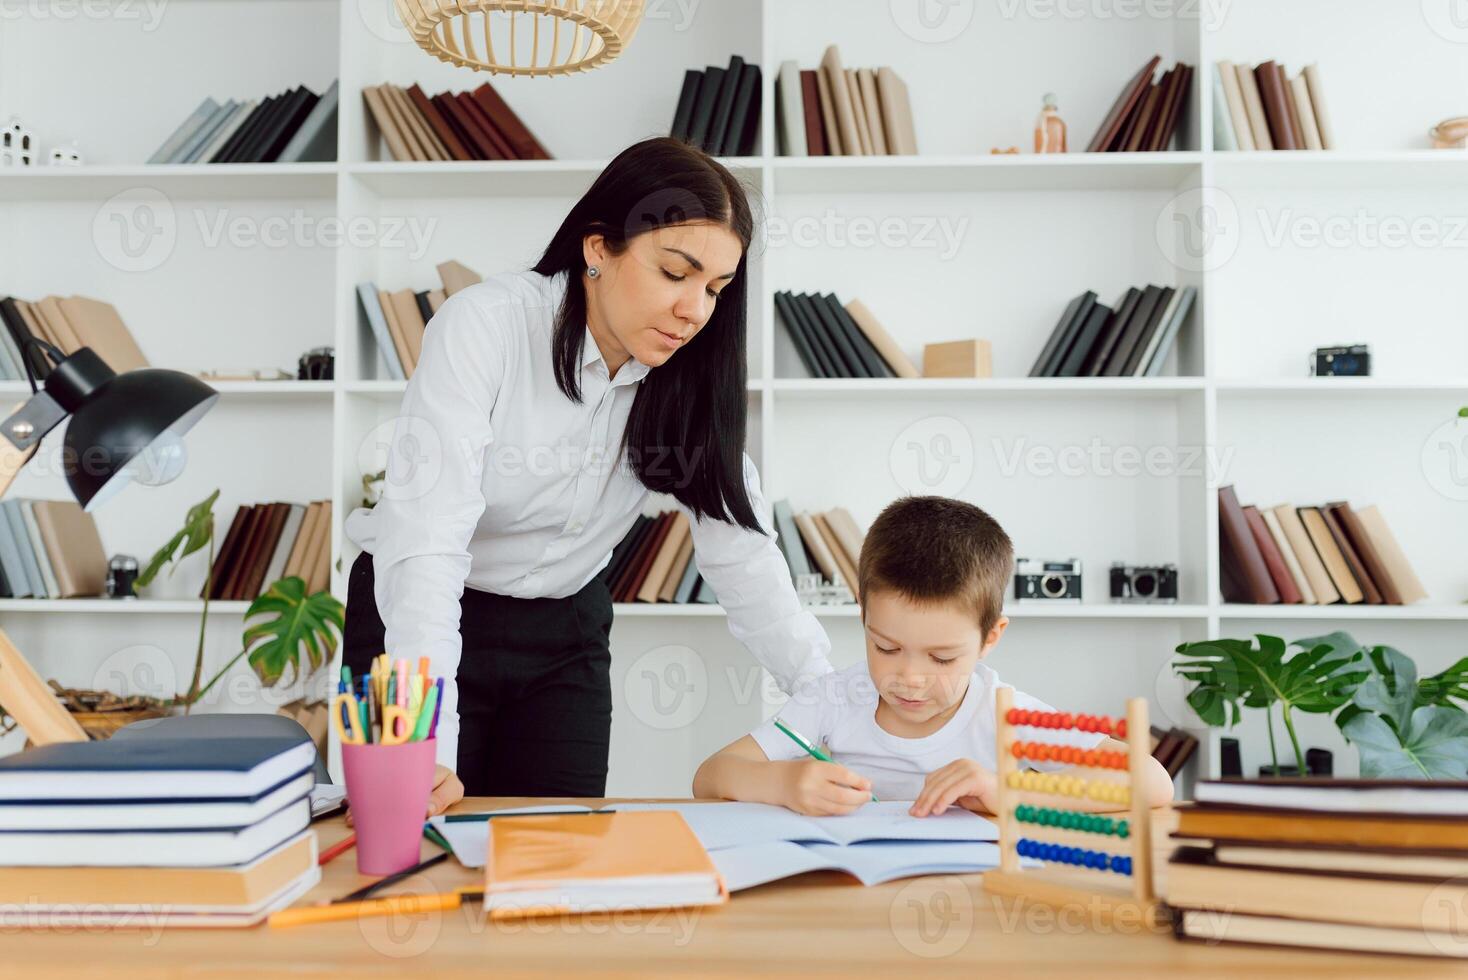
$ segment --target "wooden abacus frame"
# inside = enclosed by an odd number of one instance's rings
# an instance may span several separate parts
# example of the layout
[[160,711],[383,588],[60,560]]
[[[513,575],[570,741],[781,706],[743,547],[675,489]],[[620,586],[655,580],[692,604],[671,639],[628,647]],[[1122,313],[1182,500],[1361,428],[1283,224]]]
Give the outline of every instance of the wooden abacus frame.
[[[996,691],[996,764],[1000,866],[984,875],[984,888],[992,894],[1025,898],[1056,906],[1078,906],[1105,922],[1123,915],[1140,923],[1160,922],[1160,905],[1153,890],[1151,816],[1145,785],[1150,754],[1148,708],[1145,698],[1132,698],[1127,701],[1124,737],[1127,745],[1124,780],[1100,780],[1101,785],[1058,774],[1021,773],[1015,731],[1020,726],[1043,732],[1047,726],[1023,726],[1012,723],[1013,690],[1003,686]],[[1063,797],[1120,795],[1111,787],[1124,787],[1127,806],[1127,832],[1124,838],[1108,830],[1064,829],[1028,821],[1022,831],[1015,813],[1020,806],[1053,804],[1056,797]],[[1074,883],[1074,874],[1060,881],[1047,869],[1021,869],[1019,845],[1022,838],[1066,848],[1071,856],[1088,855],[1094,860],[1107,859],[1105,868],[1090,866],[1083,873],[1113,875],[1112,858],[1130,861],[1130,888],[1090,887]],[[1054,729],[1080,728],[1074,716],[1058,714],[1046,718]],[[1072,762],[1073,766],[1116,770],[1115,759],[1094,759],[1090,762]],[[1098,729],[1104,734],[1114,734],[1109,718]],[[1026,788],[1016,784],[1028,781],[1045,787]],[[1085,818],[1079,811],[1065,811]]]

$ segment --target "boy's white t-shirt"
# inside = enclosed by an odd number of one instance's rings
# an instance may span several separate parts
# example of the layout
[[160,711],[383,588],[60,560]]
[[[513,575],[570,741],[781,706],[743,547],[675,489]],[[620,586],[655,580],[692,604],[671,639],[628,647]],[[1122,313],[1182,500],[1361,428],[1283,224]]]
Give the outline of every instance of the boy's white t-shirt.
[[[927,775],[960,758],[970,758],[992,772],[996,767],[995,690],[1002,685],[995,671],[978,662],[958,710],[938,731],[922,738],[905,738],[885,731],[876,723],[875,712],[880,696],[864,662],[817,678],[795,693],[777,715],[785,724],[816,745],[824,746],[834,761],[871,779],[875,795],[884,800],[913,800],[920,794]],[[803,759],[807,754],[791,739],[776,728],[772,718],[750,733],[770,761]],[[1075,729],[1036,732],[1036,740],[1088,749],[1096,747],[1106,736]],[[1029,710],[1056,711],[1042,701],[1016,690],[1013,696],[1014,706]],[[1067,763],[1021,760],[1021,765],[1043,770],[1067,769]]]

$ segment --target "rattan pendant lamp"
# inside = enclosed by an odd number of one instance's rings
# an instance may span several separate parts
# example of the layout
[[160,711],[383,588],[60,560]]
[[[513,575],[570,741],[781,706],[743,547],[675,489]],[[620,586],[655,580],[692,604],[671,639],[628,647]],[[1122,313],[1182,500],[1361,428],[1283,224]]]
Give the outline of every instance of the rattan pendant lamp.
[[[597,68],[617,58],[632,40],[643,17],[647,0],[394,0],[400,17],[417,44],[438,59],[459,66],[498,74],[540,76],[564,75]],[[529,34],[529,60],[523,63],[519,60]]]

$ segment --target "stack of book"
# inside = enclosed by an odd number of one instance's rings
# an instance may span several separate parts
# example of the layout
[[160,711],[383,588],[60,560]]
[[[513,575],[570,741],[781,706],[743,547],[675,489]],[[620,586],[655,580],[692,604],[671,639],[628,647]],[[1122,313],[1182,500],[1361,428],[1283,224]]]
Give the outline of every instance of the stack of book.
[[854,597],[858,590],[857,570],[865,533],[845,508],[836,508],[823,512],[793,512],[788,500],[780,500],[773,505],[778,543],[789,565],[793,580],[798,584],[802,576],[818,575],[823,583],[847,588]]
[[1214,80],[1213,119],[1216,148],[1222,150],[1329,150],[1337,148],[1318,67],[1312,63],[1290,79],[1281,65],[1271,60],[1252,68],[1226,61],[1217,61]]
[[782,291],[774,294],[776,310],[802,362],[813,378],[914,378],[920,376],[918,370],[866,306],[857,299],[843,305],[834,294],[798,294]]
[[686,71],[669,136],[697,146],[712,155],[741,156],[753,154],[759,129],[760,109],[761,71],[759,65],[746,63],[740,55],[731,56],[727,69],[709,65],[704,71],[692,69]]
[[1262,509],[1252,505],[1240,506],[1233,485],[1218,489],[1222,592],[1226,602],[1254,604],[1329,604],[1333,603],[1410,604],[1428,596],[1377,506],[1356,509],[1341,501],[1298,508],[1288,504]]
[[65,598],[99,596],[105,593],[108,561],[93,518],[74,501],[34,500],[10,497],[0,502],[0,596],[12,598]]
[[6,329],[0,332],[0,378],[23,381],[27,376],[23,352],[37,380],[45,378],[53,368],[42,352],[26,343],[33,337],[51,343],[68,356],[83,346],[91,348],[117,373],[149,366],[138,344],[114,307],[102,301],[81,296],[61,297],[52,295],[31,303],[14,297],[0,298],[0,317]]
[[1433,956],[1467,956],[1460,915],[1468,901],[1468,784],[1455,781],[1336,780],[1317,778],[1200,781],[1195,805],[1181,808],[1176,836],[1184,842],[1170,858],[1165,879],[1165,896],[1179,937],[1209,942],[1233,942]]
[[818,69],[802,70],[794,60],[782,62],[776,81],[776,132],[779,156],[850,155],[917,155],[912,110],[906,85],[891,67],[845,69],[837,45],[827,47]]
[[321,96],[303,86],[260,100],[227,100],[222,103],[207,97],[166,139],[147,161],[152,164],[208,163],[319,162],[336,160],[338,88],[335,80]]
[[429,98],[416,83],[405,89],[391,84],[363,87],[364,100],[395,161],[540,160],[552,159],[548,152],[487,81],[471,93],[446,91]]
[[1187,105],[1194,71],[1192,66],[1179,62],[1154,81],[1154,76],[1161,62],[1160,56],[1154,56],[1126,85],[1113,105],[1087,148],[1087,152],[1120,152],[1163,151],[1170,148],[1180,120]]
[[428,322],[448,297],[458,290],[481,281],[480,275],[457,261],[448,261],[438,265],[442,288],[415,291],[410,288],[389,292],[368,281],[357,285],[357,293],[360,307],[372,332],[392,379],[405,380],[412,376],[421,352],[423,336]]
[[304,504],[274,503],[241,506],[237,510],[217,554],[208,585],[208,598],[224,600],[253,600],[265,589],[283,577],[297,576],[305,581],[308,596],[329,587],[332,505],[329,499]]
[[1089,290],[1069,303],[1030,371],[1029,377],[1151,377],[1159,375],[1195,298],[1195,287],[1176,288],[1151,285],[1129,289],[1113,308],[1096,302],[1097,294]]
[[1152,755],[1166,770],[1170,777],[1176,777],[1196,752],[1199,745],[1198,739],[1183,729],[1175,727],[1165,730],[1153,725],[1150,729]]
[[693,551],[690,521],[684,512],[673,510],[651,515],[639,515],[631,529],[614,549],[610,561],[601,573],[615,602],[633,602],[716,603],[717,599],[698,573]]
[[125,926],[246,926],[296,901],[319,881],[315,835],[309,828],[315,747],[302,731],[299,737],[211,738],[117,738],[106,741],[49,744],[0,759],[0,925],[32,927]]

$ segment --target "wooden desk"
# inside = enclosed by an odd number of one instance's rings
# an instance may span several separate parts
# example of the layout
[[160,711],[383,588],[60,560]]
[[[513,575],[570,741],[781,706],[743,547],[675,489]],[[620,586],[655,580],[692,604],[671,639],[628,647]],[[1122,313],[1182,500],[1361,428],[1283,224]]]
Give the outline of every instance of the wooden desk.
[[[31,932],[0,928],[0,955],[6,976],[56,978],[68,976],[324,976],[361,978],[408,974],[421,976],[610,975],[878,975],[893,979],[944,974],[1003,977],[1025,974],[1138,977],[1189,974],[1238,977],[1442,976],[1460,967],[1451,961],[1183,943],[1161,930],[1100,931],[1044,908],[985,895],[978,875],[915,878],[867,888],[838,873],[818,872],[736,893],[727,905],[715,908],[490,923],[474,905],[453,912],[282,929]],[[357,877],[351,850],[327,865],[310,902],[340,896],[371,880]],[[477,876],[450,861],[394,890],[402,892],[434,893],[477,882]],[[1174,813],[1162,809],[1156,816],[1159,873],[1164,875]],[[470,812],[544,802],[601,802],[478,799],[455,808]],[[323,849],[346,835],[342,817],[316,824]],[[438,852],[425,842],[424,857]]]

